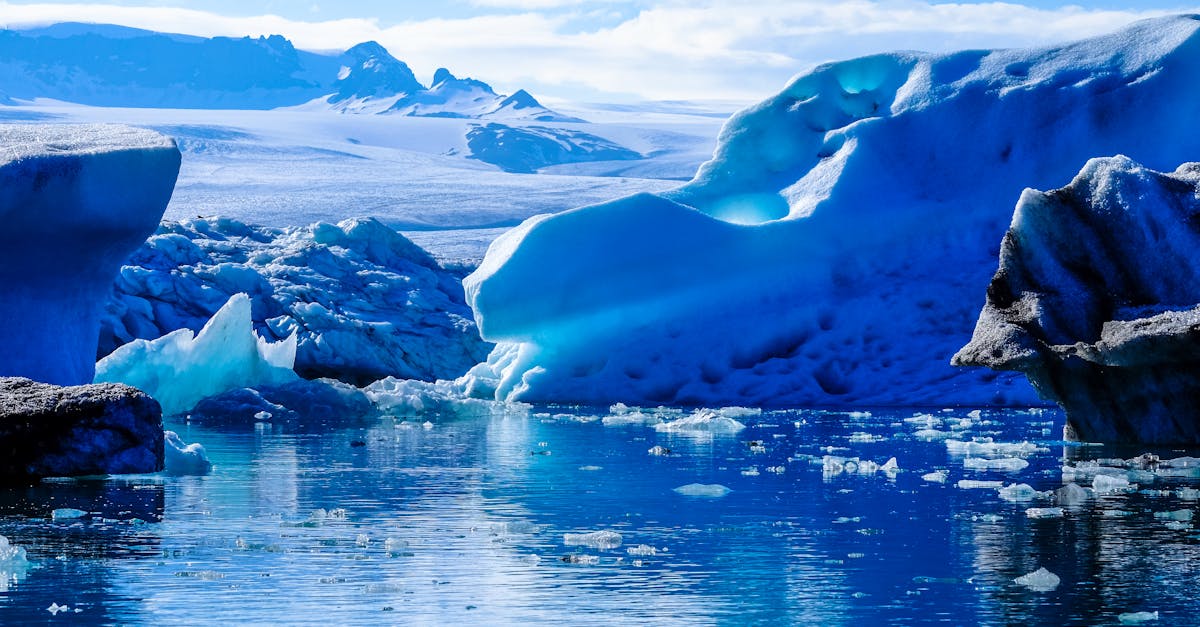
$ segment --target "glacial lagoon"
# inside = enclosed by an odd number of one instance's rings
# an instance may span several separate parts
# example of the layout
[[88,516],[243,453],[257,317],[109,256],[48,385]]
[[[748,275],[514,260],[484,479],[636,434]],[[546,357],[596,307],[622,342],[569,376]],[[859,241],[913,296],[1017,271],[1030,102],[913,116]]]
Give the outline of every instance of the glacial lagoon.
[[[0,623],[7,624],[491,624],[950,624],[1184,624],[1200,612],[1193,586],[1200,557],[1200,536],[1192,519],[1200,478],[1187,450],[1083,446],[1061,442],[1062,414],[1056,410],[929,410],[731,412],[746,428],[732,433],[655,430],[654,417],[607,408],[509,408],[486,415],[376,420],[358,424],[166,424],[188,441],[203,441],[216,468],[203,477],[144,476],[49,481],[32,488],[0,490],[0,534],[27,550],[28,568],[1,564]],[[1051,589],[1014,581],[1041,568],[1060,578]],[[1064,496],[1067,481],[1086,488]]]

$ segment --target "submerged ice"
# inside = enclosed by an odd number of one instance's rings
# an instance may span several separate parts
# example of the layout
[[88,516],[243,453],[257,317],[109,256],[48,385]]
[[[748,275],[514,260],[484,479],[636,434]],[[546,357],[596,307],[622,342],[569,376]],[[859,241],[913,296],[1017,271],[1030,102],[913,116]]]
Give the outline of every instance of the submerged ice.
[[1009,221],[1013,202],[1026,186],[1050,187],[1066,183],[1082,162],[1098,154],[1126,153],[1157,168],[1200,156],[1200,135],[1178,131],[1178,123],[1200,111],[1194,76],[1200,69],[1200,22],[1187,16],[1141,22],[1120,33],[1064,46],[1029,50],[970,51],[944,55],[896,53],[827,64],[794,79],[781,93],[736,115],[723,129],[715,156],[689,184],[668,193],[639,195],[530,220],[494,242],[481,266],[464,281],[483,338],[498,343],[487,362],[472,370],[473,392],[512,400],[541,401],[788,405],[913,404],[1038,404],[1036,393],[1018,376],[952,368],[948,362],[972,327],[980,293],[995,266],[995,247]]

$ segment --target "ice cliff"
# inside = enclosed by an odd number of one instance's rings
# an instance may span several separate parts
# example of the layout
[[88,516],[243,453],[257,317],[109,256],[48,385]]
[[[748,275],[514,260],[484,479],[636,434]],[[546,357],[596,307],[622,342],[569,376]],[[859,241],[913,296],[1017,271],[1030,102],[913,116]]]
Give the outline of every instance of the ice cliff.
[[1119,33],[1062,46],[1025,50],[975,50],[943,55],[897,52],[824,65],[793,79],[779,94],[734,116],[722,131],[716,153],[689,184],[662,195],[642,195],[529,220],[493,244],[480,268],[464,281],[483,337],[498,344],[490,358],[471,372],[473,393],[509,400],[773,405],[924,404],[1021,404],[1041,402],[1020,377],[950,366],[949,359],[970,335],[980,295],[995,266],[996,247],[1011,217],[1013,199],[1027,186],[1052,188],[1069,182],[1079,164],[1096,155],[1127,154],[1157,169],[1200,158],[1200,135],[1180,129],[1200,115],[1200,17],[1182,16],[1140,22]]
[[100,316],[112,283],[123,261],[154,231],[170,199],[180,164],[180,153],[172,139],[151,131],[112,125],[1,125],[0,130],[0,293],[0,376],[19,376],[62,385],[92,383]]
[[970,343],[955,356],[955,363],[1023,372],[1043,395],[1060,403],[1067,412],[1068,428],[1085,441],[1200,444],[1200,267],[1195,258],[1200,246],[1200,163],[1185,164],[1172,173],[1155,172],[1124,157],[1091,160],[1068,187],[1047,192],[1025,190],[1001,246],[999,267],[987,289],[987,298]]
[[99,357],[134,339],[154,339],[182,328],[198,331],[234,294],[247,293],[255,330],[273,342],[296,336],[295,371],[308,378],[327,376],[362,385],[388,376],[430,380],[457,377],[486,355],[489,346],[480,340],[456,275],[441,268],[433,258],[397,232],[372,219],[350,219],[336,225],[323,223],[286,229],[254,227],[229,219],[199,219],[163,223],[120,271],[102,321]]

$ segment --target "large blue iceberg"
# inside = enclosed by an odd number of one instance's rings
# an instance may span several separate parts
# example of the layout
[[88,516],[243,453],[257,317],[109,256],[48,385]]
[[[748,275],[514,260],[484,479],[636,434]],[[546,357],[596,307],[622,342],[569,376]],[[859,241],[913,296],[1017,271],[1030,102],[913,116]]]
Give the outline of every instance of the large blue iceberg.
[[1023,404],[1042,402],[1024,381],[1009,374],[952,368],[948,360],[970,336],[1013,206],[1024,187],[1061,187],[1090,156],[1123,153],[1159,170],[1200,158],[1200,134],[1180,131],[1200,114],[1200,17],[1182,16],[1141,22],[1116,34],[1062,46],[1027,50],[968,51],[943,55],[895,53],[824,65],[796,78],[777,95],[734,116],[723,130],[715,156],[689,184],[661,195],[645,194],[529,220],[493,244],[480,268],[464,281],[483,338],[499,343],[486,362],[473,369],[466,381],[473,394],[508,400],[542,401],[794,405],[865,405]]
[[20,376],[58,385],[78,385],[92,382],[101,311],[122,262],[155,230],[171,195],[180,165],[180,153],[172,139],[151,131],[112,125],[4,125],[0,127],[0,313],[0,376]]

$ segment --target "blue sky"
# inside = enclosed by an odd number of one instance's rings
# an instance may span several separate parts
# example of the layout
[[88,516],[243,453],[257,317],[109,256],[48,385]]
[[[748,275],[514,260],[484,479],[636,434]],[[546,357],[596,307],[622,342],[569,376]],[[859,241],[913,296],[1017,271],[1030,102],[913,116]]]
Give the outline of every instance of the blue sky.
[[0,2],[0,20],[9,27],[69,20],[110,23],[206,36],[284,34],[305,50],[339,50],[365,40],[377,40],[427,81],[438,66],[491,82],[504,92],[526,87],[542,98],[613,101],[643,99],[694,99],[757,100],[778,90],[791,76],[820,62],[896,49],[946,50],[1047,44],[1108,32],[1135,20],[1169,13],[1200,12],[1200,1],[1145,0],[1141,2],[1032,0],[939,2],[932,0],[462,0],[425,1],[231,0],[112,0],[102,3],[58,2]]

